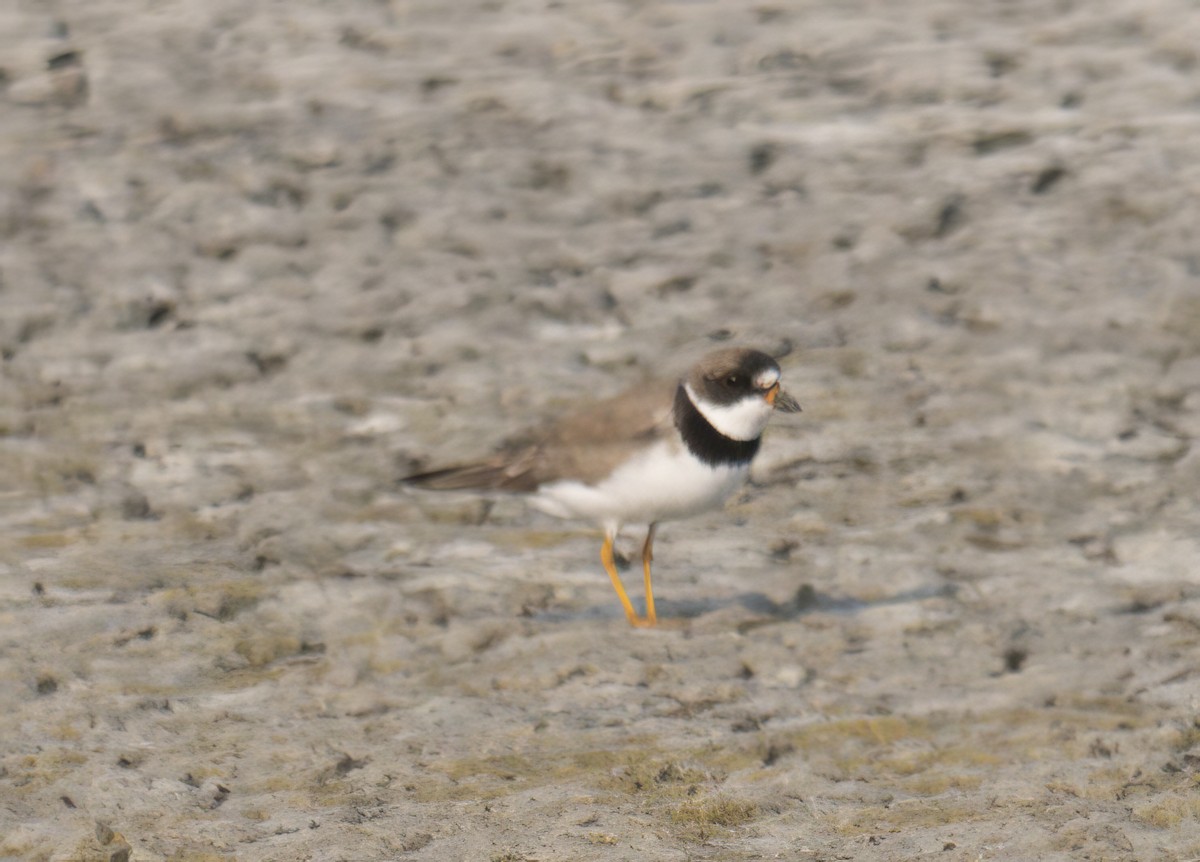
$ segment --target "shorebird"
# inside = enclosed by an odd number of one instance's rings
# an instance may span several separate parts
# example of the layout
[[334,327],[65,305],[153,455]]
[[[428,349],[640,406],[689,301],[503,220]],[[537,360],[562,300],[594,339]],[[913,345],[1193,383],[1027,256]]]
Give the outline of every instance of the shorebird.
[[[619,395],[587,405],[542,428],[534,428],[502,445],[492,458],[408,475],[403,481],[419,487],[438,490],[476,489],[529,493],[532,506],[553,516],[596,521],[605,531],[600,557],[631,625],[641,627],[657,624],[651,577],[654,535],[660,522],[690,517],[722,505],[747,479],[765,427],[774,412],[800,412],[800,405],[780,387],[780,365],[768,354],[741,346],[712,352],[696,363],[684,377],[666,384],[642,384]],[[645,616],[638,616],[622,583],[614,558],[614,543],[623,523],[648,524],[642,551],[645,591]]]

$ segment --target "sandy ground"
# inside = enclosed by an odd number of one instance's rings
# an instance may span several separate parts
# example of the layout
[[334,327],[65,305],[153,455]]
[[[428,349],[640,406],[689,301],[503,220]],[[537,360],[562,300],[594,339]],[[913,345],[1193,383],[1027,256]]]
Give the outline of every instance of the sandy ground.
[[[1081,860],[1200,859],[1200,244],[1200,16],[1187,0],[816,2],[95,0],[85,3],[14,1],[0,17],[0,859],[36,860]],[[772,428],[753,485],[723,512],[663,528],[657,550],[660,630],[630,631],[599,564],[596,533],[529,512],[519,501],[411,492],[396,481],[408,470],[483,453],[499,439],[585,395],[608,394],[730,341],[776,350],[804,413]]]

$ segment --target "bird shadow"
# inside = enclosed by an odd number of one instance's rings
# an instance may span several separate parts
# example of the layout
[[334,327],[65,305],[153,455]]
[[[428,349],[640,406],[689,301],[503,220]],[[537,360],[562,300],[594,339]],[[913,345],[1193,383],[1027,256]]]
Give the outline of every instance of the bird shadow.
[[[772,623],[795,620],[813,613],[824,613],[850,616],[869,609],[902,605],[934,598],[953,598],[958,591],[954,584],[931,584],[897,592],[891,595],[869,600],[821,593],[808,584],[803,584],[791,598],[780,602],[757,590],[721,598],[695,599],[656,599],[656,610],[660,621],[673,619],[691,620],[738,605],[756,615],[756,619],[744,622],[742,628],[751,628]],[[534,618],[548,622],[571,622],[617,618],[622,615],[619,609],[605,605],[574,611],[547,610],[536,614]],[[634,600],[639,612],[644,612],[640,602]]]

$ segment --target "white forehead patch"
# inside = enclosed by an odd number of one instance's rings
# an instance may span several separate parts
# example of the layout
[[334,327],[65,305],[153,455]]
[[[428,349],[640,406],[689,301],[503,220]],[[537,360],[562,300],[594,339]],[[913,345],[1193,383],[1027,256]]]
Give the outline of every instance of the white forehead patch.
[[754,385],[760,389],[769,389],[779,381],[780,377],[780,371],[776,368],[766,368],[754,378]]

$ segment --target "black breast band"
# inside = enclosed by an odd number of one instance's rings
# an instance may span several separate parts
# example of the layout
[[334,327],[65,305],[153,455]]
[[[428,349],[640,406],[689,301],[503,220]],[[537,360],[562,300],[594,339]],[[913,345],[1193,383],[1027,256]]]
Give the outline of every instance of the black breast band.
[[758,451],[761,437],[746,441],[732,439],[718,432],[693,404],[686,391],[684,385],[680,384],[676,392],[674,404],[674,423],[689,451],[702,462],[710,466],[738,466],[748,464]]

